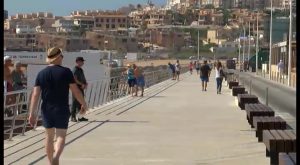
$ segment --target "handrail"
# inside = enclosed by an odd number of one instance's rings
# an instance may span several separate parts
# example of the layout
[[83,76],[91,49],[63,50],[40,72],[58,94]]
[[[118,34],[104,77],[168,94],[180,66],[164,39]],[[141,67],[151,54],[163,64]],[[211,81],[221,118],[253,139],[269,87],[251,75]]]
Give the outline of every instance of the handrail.
[[[11,92],[4,93],[4,135],[9,135],[7,140],[12,140],[13,136],[18,134],[25,135],[26,128],[30,127],[27,122],[27,120],[29,113],[29,107],[32,90],[32,88],[25,89]],[[88,85],[85,91],[85,100],[87,103],[89,109],[94,108],[123,97],[127,96],[128,94],[127,75],[122,75],[109,78],[104,78],[100,80],[96,80],[88,81]],[[166,69],[161,69],[154,71],[144,72],[145,82],[145,88],[149,87],[156,84],[171,78],[173,76],[168,68]],[[39,98],[37,115],[36,122],[33,128],[34,131],[37,126],[37,122],[41,120],[41,99]],[[188,71],[188,66],[183,66],[180,72],[184,73]],[[70,92],[69,99],[69,103],[72,99],[72,95]],[[20,117],[24,118],[19,120],[19,116]],[[15,131],[20,128],[22,128],[21,130]],[[20,123],[18,122],[23,121]]]

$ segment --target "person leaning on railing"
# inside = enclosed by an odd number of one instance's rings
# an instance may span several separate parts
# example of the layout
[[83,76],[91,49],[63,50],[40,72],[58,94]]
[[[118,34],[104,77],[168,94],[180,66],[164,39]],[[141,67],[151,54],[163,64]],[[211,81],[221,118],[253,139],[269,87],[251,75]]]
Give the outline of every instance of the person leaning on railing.
[[23,80],[25,76],[24,75],[24,74],[21,69],[21,64],[18,60],[17,63],[16,61],[14,65],[14,69],[11,73],[12,81],[13,90],[15,91],[16,90],[21,90],[25,88],[25,85],[22,80]]

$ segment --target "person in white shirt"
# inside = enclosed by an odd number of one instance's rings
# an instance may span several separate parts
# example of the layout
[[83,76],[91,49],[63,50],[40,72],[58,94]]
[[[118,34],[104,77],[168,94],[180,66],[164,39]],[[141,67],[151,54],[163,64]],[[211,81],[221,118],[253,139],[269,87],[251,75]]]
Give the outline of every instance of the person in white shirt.
[[179,61],[178,59],[175,65],[175,70],[177,75],[177,79],[179,82],[179,78],[181,67]]
[[218,62],[215,69],[216,74],[217,90],[217,94],[221,94],[222,80],[223,82],[224,75],[224,71],[223,71],[221,62]]

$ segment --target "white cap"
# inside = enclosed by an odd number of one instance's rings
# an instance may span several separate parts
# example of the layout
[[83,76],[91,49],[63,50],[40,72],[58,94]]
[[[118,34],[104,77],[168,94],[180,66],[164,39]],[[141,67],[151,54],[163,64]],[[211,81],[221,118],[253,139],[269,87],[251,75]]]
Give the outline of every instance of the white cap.
[[4,56],[4,61],[12,60],[10,56]]

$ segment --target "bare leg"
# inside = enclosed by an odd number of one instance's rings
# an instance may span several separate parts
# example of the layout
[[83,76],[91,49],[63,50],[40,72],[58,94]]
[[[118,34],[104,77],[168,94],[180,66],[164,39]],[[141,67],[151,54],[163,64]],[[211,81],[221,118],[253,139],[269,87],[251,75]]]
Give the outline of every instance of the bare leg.
[[52,163],[52,165],[59,165],[59,160],[60,156],[63,151],[65,145],[65,141],[67,130],[68,129],[56,129],[56,140],[55,151]]
[[135,91],[135,96],[137,96],[138,92],[138,86],[136,84]]
[[202,81],[202,91],[204,91],[204,81]]
[[50,129],[46,129],[45,133],[46,133],[45,143],[45,147],[48,160],[48,164],[51,165],[52,165],[53,158],[54,146],[54,141],[55,129],[53,128],[48,128]]
[[204,86],[205,84],[205,92],[207,88],[207,82],[205,82]]

